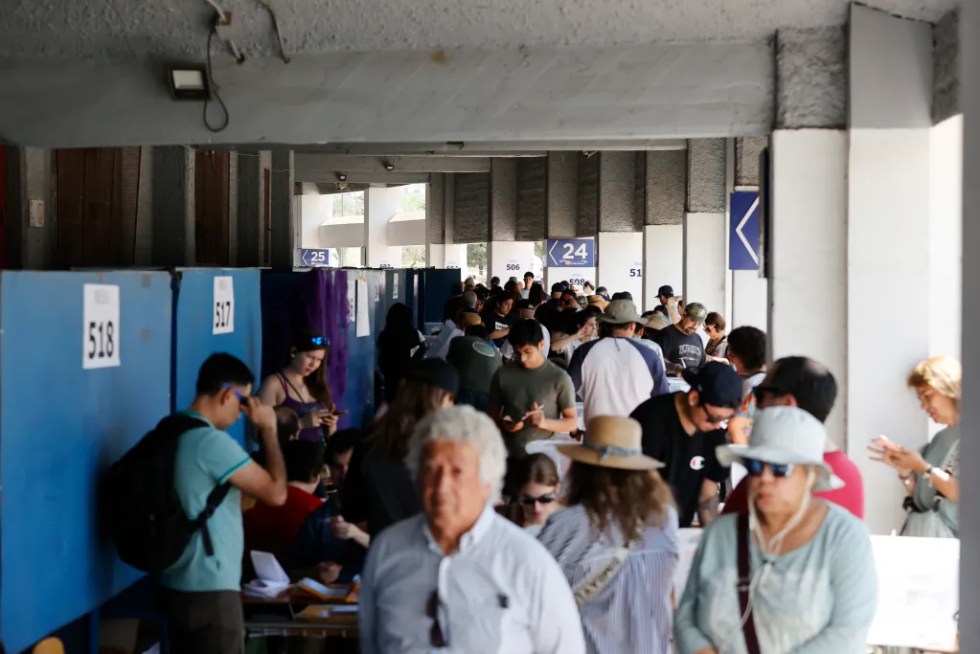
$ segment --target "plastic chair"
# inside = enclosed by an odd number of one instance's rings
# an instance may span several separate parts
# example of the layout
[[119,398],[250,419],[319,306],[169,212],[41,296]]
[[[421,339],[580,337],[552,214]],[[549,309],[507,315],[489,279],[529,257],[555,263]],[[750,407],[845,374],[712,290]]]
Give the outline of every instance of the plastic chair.
[[43,640],[36,645],[32,650],[32,654],[65,654],[65,650],[63,642],[59,638],[51,637]]

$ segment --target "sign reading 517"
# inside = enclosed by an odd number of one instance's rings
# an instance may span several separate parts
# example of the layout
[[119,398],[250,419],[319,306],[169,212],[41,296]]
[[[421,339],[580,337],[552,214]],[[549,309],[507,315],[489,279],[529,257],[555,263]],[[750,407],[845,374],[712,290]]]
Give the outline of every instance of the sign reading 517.
[[118,285],[96,284],[83,284],[83,342],[82,361],[83,369],[94,369],[120,366],[120,297]]
[[216,276],[214,279],[212,319],[213,323],[213,334],[234,333],[234,300],[233,277],[229,276]]

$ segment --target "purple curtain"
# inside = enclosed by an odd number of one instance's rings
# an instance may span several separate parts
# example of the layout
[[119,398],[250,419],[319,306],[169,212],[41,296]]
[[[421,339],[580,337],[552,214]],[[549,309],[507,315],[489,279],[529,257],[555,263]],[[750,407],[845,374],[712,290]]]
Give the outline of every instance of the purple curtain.
[[307,321],[310,327],[319,331],[327,337],[330,344],[327,371],[328,382],[335,402],[339,404],[346,390],[346,380],[349,353],[348,332],[348,302],[347,271],[320,268],[309,272],[308,286],[303,296]]

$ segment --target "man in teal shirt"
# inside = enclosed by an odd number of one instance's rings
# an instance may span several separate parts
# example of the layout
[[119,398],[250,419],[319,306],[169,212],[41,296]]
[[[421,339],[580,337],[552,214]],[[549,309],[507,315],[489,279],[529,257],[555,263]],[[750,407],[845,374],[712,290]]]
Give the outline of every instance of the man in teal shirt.
[[[244,623],[240,598],[243,539],[241,492],[246,493],[267,504],[282,505],[287,495],[285,466],[278,442],[274,409],[250,396],[254,378],[246,364],[230,354],[213,354],[202,364],[197,381],[196,398],[186,413],[208,424],[181,434],[177,451],[174,478],[177,494],[188,517],[195,517],[205,508],[208,496],[216,486],[230,481],[232,488],[206,524],[214,547],[212,556],[206,553],[201,530],[196,532],[181,557],[161,575],[162,591],[161,596],[162,610],[167,617],[173,651],[191,654],[242,654]],[[258,432],[265,455],[265,467],[259,466],[225,430],[238,420],[243,412]]]

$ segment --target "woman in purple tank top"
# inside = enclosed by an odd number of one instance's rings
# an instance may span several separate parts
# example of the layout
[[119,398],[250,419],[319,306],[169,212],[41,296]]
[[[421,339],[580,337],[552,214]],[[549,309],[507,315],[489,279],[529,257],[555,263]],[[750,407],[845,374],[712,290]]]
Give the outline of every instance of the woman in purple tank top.
[[265,378],[259,391],[259,397],[263,402],[275,407],[286,406],[296,411],[300,421],[299,440],[322,442],[336,431],[339,418],[342,413],[338,411],[332,399],[326,377],[326,363],[329,343],[325,337],[317,333],[306,331],[299,335],[290,350],[290,360],[282,370]]

